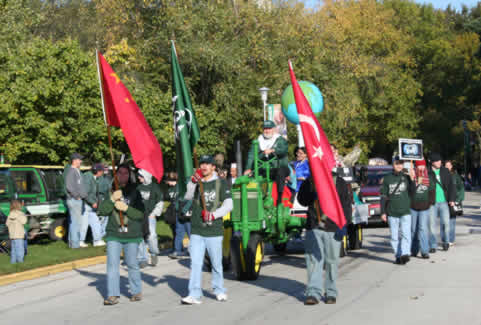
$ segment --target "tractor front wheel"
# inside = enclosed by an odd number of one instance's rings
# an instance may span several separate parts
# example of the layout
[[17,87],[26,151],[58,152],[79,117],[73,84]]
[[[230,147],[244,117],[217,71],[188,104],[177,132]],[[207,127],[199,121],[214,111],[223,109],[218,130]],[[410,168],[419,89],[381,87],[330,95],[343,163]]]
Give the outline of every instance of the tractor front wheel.
[[231,268],[233,272],[236,279],[241,281],[247,279],[246,268],[246,259],[244,254],[244,250],[242,246],[242,242],[240,237],[233,236],[231,240],[230,251],[230,256]]
[[248,244],[246,256],[246,262],[247,280],[256,280],[259,275],[264,255],[264,245],[261,234],[257,234],[253,233],[255,234],[251,234]]

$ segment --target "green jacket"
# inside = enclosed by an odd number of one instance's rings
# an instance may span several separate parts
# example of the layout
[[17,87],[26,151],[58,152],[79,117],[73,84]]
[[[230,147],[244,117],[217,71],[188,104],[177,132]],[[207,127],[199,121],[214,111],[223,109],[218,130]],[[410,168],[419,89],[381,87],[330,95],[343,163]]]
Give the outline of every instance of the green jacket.
[[122,190],[124,196],[124,200],[129,206],[126,212],[123,213],[124,223],[127,226],[128,232],[119,232],[120,222],[119,212],[115,208],[113,202],[108,198],[101,202],[98,209],[98,215],[109,216],[106,231],[105,241],[133,242],[141,242],[143,238],[144,208],[140,194],[137,190],[135,184],[130,184],[125,187]]
[[161,215],[162,211],[163,201],[163,194],[160,188],[160,186],[156,183],[153,182],[147,185],[143,184],[138,185],[137,190],[140,192],[146,215],[148,216],[153,215],[157,217]]
[[91,171],[88,171],[83,174],[84,182],[86,188],[87,194],[85,201],[91,206],[96,203],[98,202],[97,193],[98,189],[97,187],[97,183],[94,176]]
[[[273,162],[272,168],[288,167],[288,144],[287,140],[283,137],[279,136],[275,141],[272,147],[275,150],[274,155],[276,156],[277,160]],[[253,142],[249,151],[246,165],[246,169],[253,169],[254,159],[254,148],[255,146]],[[261,149],[259,144],[258,149],[258,158],[265,161],[271,159],[272,157],[271,155],[265,156]]]
[[[402,173],[392,173],[384,177],[380,193],[381,193],[381,214],[386,214],[392,217],[399,217],[410,214],[410,208],[411,204],[410,195],[414,191],[414,187],[413,183],[409,177]],[[396,190],[396,186],[400,183],[399,187]]]
[[465,197],[465,193],[464,184],[462,179],[458,173],[454,173],[453,175],[452,173],[453,179],[453,183],[455,184],[456,190],[456,202],[460,202],[464,201]]
[[106,199],[110,197],[110,190],[112,186],[112,180],[109,176],[105,175],[101,176],[103,177],[96,178],[97,187],[98,191],[97,193],[98,201],[101,202]]
[[[223,236],[223,221],[222,217],[218,218],[213,221],[212,225],[206,226],[203,222],[201,212],[202,214],[202,204],[200,198],[200,194],[198,186],[197,187],[194,196],[192,215],[191,219],[192,229],[192,234],[208,237]],[[203,182],[204,195],[206,203],[206,207],[208,211],[213,212],[220,208],[223,203],[226,199],[231,199],[231,193],[225,180],[214,177],[213,179],[207,182]],[[218,206],[215,206],[216,198],[216,194],[219,194],[218,202]],[[219,189],[218,193],[216,191],[216,182],[219,182]]]
[[435,192],[436,185],[434,180],[429,176],[430,183],[429,181],[429,186],[422,184],[415,185],[415,183],[413,184],[414,188],[411,198],[411,208],[414,210],[421,211],[429,209],[433,202],[434,202]]

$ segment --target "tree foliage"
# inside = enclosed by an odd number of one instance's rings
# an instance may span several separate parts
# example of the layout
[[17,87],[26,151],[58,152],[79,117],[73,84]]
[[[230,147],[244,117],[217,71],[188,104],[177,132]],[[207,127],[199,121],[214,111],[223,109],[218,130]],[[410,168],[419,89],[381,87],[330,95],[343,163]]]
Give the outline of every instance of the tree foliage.
[[[18,1],[2,0],[0,17],[0,111],[4,118],[0,121],[0,149],[11,162],[60,163],[74,150],[89,154],[93,160],[107,159],[108,155],[97,81],[94,50],[100,49],[126,85],[141,108],[161,145],[167,167],[174,166],[175,155],[173,133],[170,64],[170,40],[175,40],[179,59],[193,102],[201,132],[198,152],[203,153],[224,152],[232,159],[234,140],[241,140],[245,149],[260,131],[262,108],[258,87],[270,87],[269,103],[278,103],[288,81],[287,59],[292,58],[298,79],[313,81],[324,94],[326,106],[320,120],[328,136],[344,153],[359,142],[363,149],[363,161],[372,155],[390,158],[399,137],[424,138],[426,150],[440,150],[445,157],[456,157],[463,153],[463,131],[461,120],[468,120],[470,129],[481,138],[480,67],[481,4],[458,12],[449,7],[445,11],[406,0],[365,0],[327,1],[317,10],[308,10],[298,1],[279,1],[270,10],[240,1],[179,0],[175,1],[147,0],[30,0]],[[128,151],[120,131],[114,132],[114,145],[117,154]],[[295,129],[289,125],[290,145],[296,146]]]

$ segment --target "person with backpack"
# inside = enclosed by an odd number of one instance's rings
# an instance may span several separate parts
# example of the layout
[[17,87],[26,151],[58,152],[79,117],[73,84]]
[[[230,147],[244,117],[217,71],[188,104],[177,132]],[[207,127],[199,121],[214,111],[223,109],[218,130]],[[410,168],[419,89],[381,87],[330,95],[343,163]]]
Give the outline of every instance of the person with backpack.
[[435,253],[437,248],[437,241],[435,231],[436,218],[440,218],[440,231],[443,251],[447,251],[449,248],[449,238],[450,226],[449,222],[450,210],[449,206],[453,206],[456,199],[456,188],[451,175],[448,169],[442,166],[441,157],[439,153],[432,153],[430,157],[431,165],[429,172],[430,179],[434,182],[436,187],[435,192],[435,203],[431,206],[430,217],[430,253]]
[[[218,301],[227,301],[226,290],[224,286],[222,258],[223,226],[223,217],[232,210],[233,204],[230,191],[225,180],[219,178],[215,170],[215,162],[212,156],[206,155],[200,157],[200,168],[195,171],[190,181],[187,185],[187,191],[184,197],[185,200],[193,200],[192,214],[191,221],[192,227],[189,248],[191,260],[191,270],[188,288],[189,292],[188,296],[181,299],[181,303],[190,305],[195,304],[200,304],[202,295],[202,268],[204,260],[205,250],[208,252],[212,266],[212,287]],[[203,200],[200,198],[203,194]]]
[[403,173],[403,162],[399,156],[393,157],[393,173],[387,175],[383,178],[381,190],[381,218],[384,222],[388,222],[391,235],[391,245],[395,255],[395,264],[403,265],[410,261],[411,245],[411,219],[410,210],[411,202],[410,197],[414,189],[414,184],[412,181],[414,178],[414,170],[411,169],[409,177]]

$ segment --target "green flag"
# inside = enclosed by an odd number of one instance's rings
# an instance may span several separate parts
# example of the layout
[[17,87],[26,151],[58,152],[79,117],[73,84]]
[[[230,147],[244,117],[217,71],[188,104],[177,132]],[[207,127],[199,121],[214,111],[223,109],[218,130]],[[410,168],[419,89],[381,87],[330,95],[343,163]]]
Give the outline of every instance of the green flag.
[[176,144],[176,153],[177,169],[180,195],[185,194],[186,184],[191,176],[194,168],[192,155],[194,147],[200,138],[200,134],[192,105],[178,61],[177,55],[174,42],[172,40],[172,88],[174,123],[174,128]]

